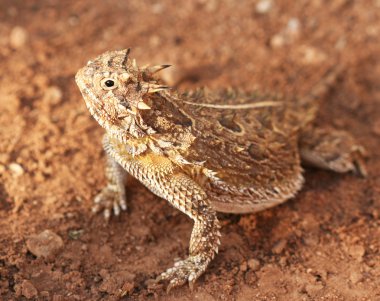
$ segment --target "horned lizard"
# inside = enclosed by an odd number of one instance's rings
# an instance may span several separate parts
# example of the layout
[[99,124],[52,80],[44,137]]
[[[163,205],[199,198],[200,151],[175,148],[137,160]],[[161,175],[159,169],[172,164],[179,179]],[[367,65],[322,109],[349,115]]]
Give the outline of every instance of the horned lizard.
[[128,208],[124,183],[126,174],[132,175],[154,193],[190,217],[194,222],[189,249],[189,257],[177,263],[159,276],[156,280],[168,282],[168,290],[188,282],[191,288],[196,280],[205,270],[217,252],[221,234],[216,212],[241,213],[256,212],[279,204],[294,196],[302,187],[303,179],[301,163],[341,173],[352,171],[364,175],[363,150],[348,133],[330,128],[318,128],[313,123],[317,110],[318,98],[335,82],[335,73],[331,72],[304,97],[296,98],[281,98],[232,90],[212,91],[201,89],[185,93],[179,93],[162,84],[155,73],[169,66],[139,67],[134,59],[129,58],[129,50],[106,52],[90,62],[76,73],[76,80],[90,113],[106,131],[103,142],[107,158],[106,176],[109,182],[95,198],[94,211],[103,210],[107,220],[113,211],[116,216]]

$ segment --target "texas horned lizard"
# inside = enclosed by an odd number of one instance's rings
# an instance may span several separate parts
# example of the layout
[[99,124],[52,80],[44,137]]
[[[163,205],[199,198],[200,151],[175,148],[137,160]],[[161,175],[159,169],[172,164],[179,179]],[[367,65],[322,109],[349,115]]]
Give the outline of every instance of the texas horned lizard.
[[301,162],[342,173],[352,171],[365,174],[362,158],[362,148],[356,144],[353,138],[345,132],[324,128],[316,128],[312,123],[316,113],[316,99],[333,83],[335,76],[332,72],[315,87],[307,97],[285,99],[235,91],[210,92],[204,89],[182,94],[176,92],[163,85],[154,77],[155,73],[168,65],[143,68],[138,67],[135,60],[129,59],[129,49],[104,53],[78,71],[76,80],[91,114],[106,131],[104,138],[104,148],[107,154],[107,185],[95,199],[95,210],[102,208],[106,217],[110,218],[111,208],[116,216],[127,207],[124,183],[125,171],[136,178],[154,193],[170,202],[174,206],[194,220],[194,226],[190,240],[189,257],[179,262],[159,276],[158,280],[169,280],[168,289],[181,285],[188,281],[191,286],[204,271],[218,250],[220,231],[216,211],[235,213],[255,212],[281,203],[295,195],[303,183]]

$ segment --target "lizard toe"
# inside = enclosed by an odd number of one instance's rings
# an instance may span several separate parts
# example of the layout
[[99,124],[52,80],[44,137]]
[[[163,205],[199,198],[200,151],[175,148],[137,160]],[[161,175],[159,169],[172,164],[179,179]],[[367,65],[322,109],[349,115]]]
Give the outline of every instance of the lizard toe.
[[122,211],[127,211],[127,206],[126,199],[116,190],[108,186],[103,188],[101,192],[95,196],[94,200],[94,204],[92,207],[92,212],[97,213],[102,211],[105,219],[108,221],[111,218],[112,212],[114,216],[119,216]]
[[176,262],[173,267],[168,269],[157,277],[156,282],[165,281],[169,282],[167,288],[167,292],[170,292],[171,289],[181,286],[188,282],[191,290],[193,290],[195,281],[202,275],[208,265],[208,261],[202,262],[198,256],[191,256],[186,259]]

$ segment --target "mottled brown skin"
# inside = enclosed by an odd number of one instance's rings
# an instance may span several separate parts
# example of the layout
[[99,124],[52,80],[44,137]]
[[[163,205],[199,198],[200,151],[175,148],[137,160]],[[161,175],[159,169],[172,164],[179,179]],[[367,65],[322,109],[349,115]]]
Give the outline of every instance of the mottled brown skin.
[[189,282],[191,288],[196,279],[204,272],[218,250],[220,231],[216,211],[235,213],[256,212],[283,202],[295,195],[303,183],[301,162],[310,165],[343,173],[352,171],[365,175],[365,169],[362,160],[363,150],[348,133],[331,129],[316,128],[313,124],[317,109],[318,98],[334,83],[336,72],[330,72],[305,98],[287,98],[236,91],[210,91],[203,89],[183,94],[178,93],[161,84],[153,75],[168,65],[139,68],[135,61],[129,58],[129,49],[104,53],[78,71],[76,81],[82,93],[89,111],[106,132],[103,142],[107,157],[107,185],[95,199],[94,212],[104,208],[104,215],[108,219],[113,208],[115,216],[127,208],[124,183],[126,172],[136,178],[154,193],[170,202],[174,206],[194,220],[194,226],[190,241],[189,257],[177,263],[157,278],[169,282],[168,289]]

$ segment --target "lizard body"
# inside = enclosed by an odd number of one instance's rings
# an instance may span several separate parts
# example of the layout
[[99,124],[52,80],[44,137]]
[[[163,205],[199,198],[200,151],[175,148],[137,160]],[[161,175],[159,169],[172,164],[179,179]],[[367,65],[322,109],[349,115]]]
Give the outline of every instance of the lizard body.
[[129,50],[108,52],[91,61],[77,73],[76,80],[91,114],[106,131],[103,142],[107,157],[107,185],[95,199],[95,212],[103,208],[106,218],[110,217],[112,208],[116,216],[127,207],[124,181],[126,172],[136,178],[156,195],[169,201],[173,206],[193,219],[194,226],[190,241],[189,257],[178,262],[157,278],[169,282],[168,289],[188,282],[192,286],[218,251],[220,228],[216,212],[246,213],[259,211],[283,202],[295,195],[303,183],[301,162],[318,167],[340,172],[354,171],[365,175],[365,168],[362,160],[363,150],[348,133],[327,128],[316,128],[313,123],[318,108],[316,99],[335,81],[335,73],[330,73],[305,98],[286,98],[231,90],[219,91],[198,90],[181,94],[161,84],[154,74],[168,65],[164,65],[145,68],[138,67],[135,60],[129,59]]

